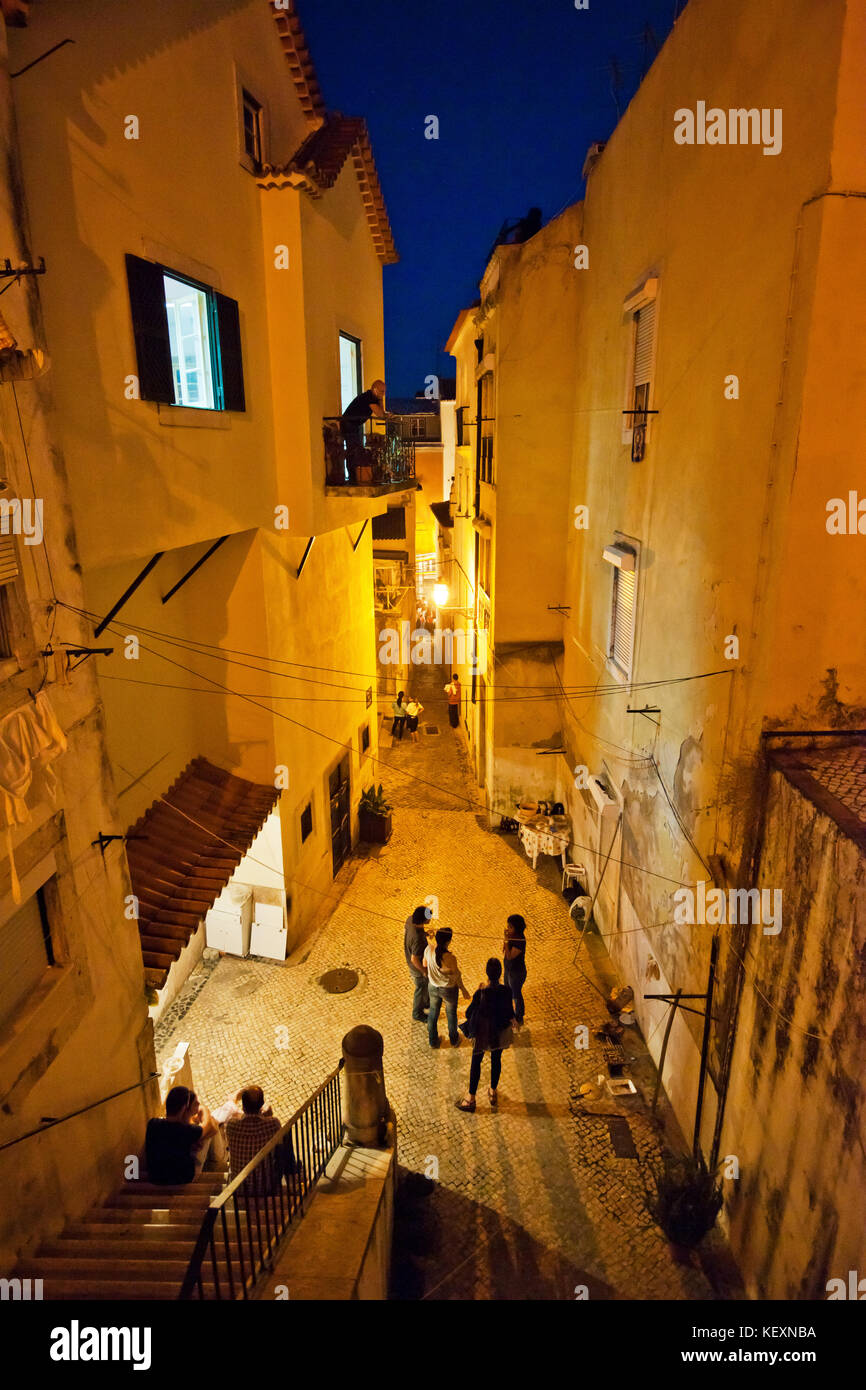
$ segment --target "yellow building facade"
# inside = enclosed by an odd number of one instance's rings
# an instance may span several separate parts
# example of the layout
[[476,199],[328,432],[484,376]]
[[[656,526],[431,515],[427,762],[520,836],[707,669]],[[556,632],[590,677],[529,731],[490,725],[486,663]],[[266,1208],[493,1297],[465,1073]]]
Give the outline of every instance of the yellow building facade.
[[[124,823],[130,828],[196,757],[279,793],[280,847],[267,859],[271,883],[284,883],[289,948],[330,901],[328,888],[351,845],[357,801],[376,757],[376,676],[370,518],[406,493],[405,483],[332,486],[322,434],[345,403],[347,346],[358,392],[384,373],[381,268],[396,256],[364,122],[327,112],[295,10],[258,0],[222,5],[144,3],[132,24],[48,1],[16,38],[18,65],[66,38],[58,66],[34,68],[16,92],[34,235],[48,262],[65,269],[44,284],[45,324],[55,355],[58,413],[79,536],[88,614],[114,652],[98,666]],[[167,314],[174,380],[162,381],[155,339]],[[165,972],[145,956],[158,988]]]
[[[802,746],[815,764],[856,761],[866,693],[866,658],[859,634],[865,587],[857,469],[850,431],[863,391],[855,304],[864,274],[864,112],[857,85],[866,61],[866,8],[861,0],[728,5],[719,0],[691,0],[608,143],[589,151],[586,198],[519,247],[498,247],[481,282],[481,305],[459,317],[448,346],[457,359],[458,402],[475,418],[492,415],[493,488],[475,437],[457,453],[455,549],[465,557],[470,589],[482,586],[477,535],[492,535],[493,717],[467,721],[490,811],[509,815],[519,794],[564,802],[572,821],[572,860],[584,866],[598,926],[622,979],[634,988],[639,1022],[657,1061],[670,1006],[662,996],[713,991],[708,1033],[701,1012],[675,1012],[662,1079],[686,1137],[714,1164],[727,1160],[724,1219],[753,1296],[823,1297],[826,1278],[856,1265],[856,1234],[832,1213],[862,1209],[864,1166],[849,1137],[863,1132],[862,1045],[854,1019],[865,1004],[857,963],[863,951],[857,817],[813,788],[783,750]],[[680,892],[694,905],[711,890],[780,893],[779,920],[689,921]],[[500,721],[504,684],[553,692]],[[847,879],[828,893],[828,848],[842,828]],[[827,823],[785,802],[791,785],[815,796]],[[779,818],[785,806],[804,838],[785,845]],[[490,411],[478,384],[488,372],[496,382]],[[543,663],[527,654],[530,641],[550,643]]]

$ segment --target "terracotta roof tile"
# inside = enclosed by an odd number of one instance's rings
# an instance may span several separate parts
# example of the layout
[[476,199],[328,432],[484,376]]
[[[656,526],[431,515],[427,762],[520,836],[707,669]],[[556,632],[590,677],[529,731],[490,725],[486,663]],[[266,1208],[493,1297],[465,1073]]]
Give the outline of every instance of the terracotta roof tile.
[[276,22],[277,29],[290,71],[293,83],[305,115],[311,121],[324,115],[324,102],[301,24],[293,0],[288,0],[288,8],[277,9],[271,1],[267,1]]
[[130,831],[126,843],[133,891],[139,902],[139,928],[147,983],[162,989],[172,962],[178,958],[203,917],[229,881],[279,798],[278,790],[229,774],[201,757],[192,761],[163,797],[156,801]]

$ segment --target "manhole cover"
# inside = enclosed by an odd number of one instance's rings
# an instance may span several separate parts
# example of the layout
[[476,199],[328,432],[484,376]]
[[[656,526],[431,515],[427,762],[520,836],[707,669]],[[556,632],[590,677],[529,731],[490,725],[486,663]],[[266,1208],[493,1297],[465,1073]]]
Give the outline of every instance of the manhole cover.
[[347,993],[357,986],[359,979],[357,971],[346,968],[337,968],[326,973],[321,977],[319,983],[326,992],[333,994]]
[[438,735],[440,731],[438,726],[428,724],[425,727],[425,732],[429,735]]

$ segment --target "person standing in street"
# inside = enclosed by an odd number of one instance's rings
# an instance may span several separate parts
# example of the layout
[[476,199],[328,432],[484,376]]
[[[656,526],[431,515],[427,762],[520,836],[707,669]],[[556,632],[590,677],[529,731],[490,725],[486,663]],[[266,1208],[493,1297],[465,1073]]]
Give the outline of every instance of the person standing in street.
[[487,980],[475,993],[467,1011],[463,1029],[474,1042],[467,1095],[455,1103],[458,1109],[473,1114],[476,1108],[476,1094],[481,1074],[482,1060],[485,1052],[490,1051],[490,1085],[488,1092],[491,1108],[496,1108],[498,1083],[500,1078],[502,1051],[511,1044],[513,1032],[514,1009],[510,990],[501,983],[502,966],[498,958],[489,958],[486,968]]
[[404,702],[404,692],[400,691],[392,705],[393,720],[391,733],[393,740],[402,741],[403,732],[408,715],[408,709]]
[[406,728],[410,736],[411,741],[417,743],[418,739],[418,729],[419,717],[422,712],[424,707],[414,698],[410,698],[406,706],[407,711]]
[[427,946],[426,926],[432,918],[432,909],[426,906],[417,906],[406,921],[404,929],[404,948],[405,956],[414,988],[412,1011],[413,1020],[425,1023],[425,1012],[429,1007],[428,981],[424,961],[424,957]]
[[438,1019],[444,1001],[450,1043],[453,1048],[460,1044],[457,1020],[458,992],[462,992],[464,999],[470,999],[469,993],[465,988],[456,958],[450,949],[453,932],[448,927],[436,931],[435,944],[427,944],[424,959],[427,971],[430,1004],[428,1018],[428,1037],[431,1048],[439,1048]]
[[508,916],[503,947],[504,971],[504,983],[510,989],[514,1008],[516,1024],[518,1028],[523,1025],[525,1009],[522,991],[526,978],[526,968],[525,961],[526,941],[525,937],[526,927],[525,919],[519,913]]
[[450,726],[456,729],[459,725],[459,715],[461,699],[461,687],[459,677],[453,673],[451,680],[444,688],[448,698],[448,709]]

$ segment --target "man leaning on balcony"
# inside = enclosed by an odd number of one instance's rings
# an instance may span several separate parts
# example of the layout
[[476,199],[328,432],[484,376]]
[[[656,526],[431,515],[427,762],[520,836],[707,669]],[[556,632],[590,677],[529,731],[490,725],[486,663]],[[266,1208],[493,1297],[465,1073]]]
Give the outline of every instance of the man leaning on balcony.
[[344,439],[349,481],[355,482],[358,467],[370,462],[364,448],[364,426],[371,417],[384,420],[391,418],[384,407],[386,385],[384,381],[376,379],[372,384],[371,388],[355,397],[346,408],[341,417],[341,432]]

